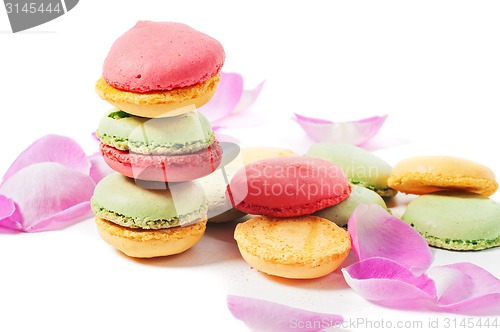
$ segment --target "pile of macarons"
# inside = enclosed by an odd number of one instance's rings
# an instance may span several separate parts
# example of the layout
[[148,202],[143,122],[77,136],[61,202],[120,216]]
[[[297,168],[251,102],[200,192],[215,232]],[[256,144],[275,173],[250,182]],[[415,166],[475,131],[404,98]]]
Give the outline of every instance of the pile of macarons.
[[300,279],[316,278],[329,274],[343,263],[350,251],[351,243],[349,235],[344,228],[351,214],[359,204],[378,204],[387,209],[383,196],[389,198],[398,192],[388,187],[387,181],[392,169],[390,165],[376,156],[356,146],[339,144],[318,144],[311,147],[304,157],[285,150],[264,148],[247,149],[247,160],[251,161],[233,176],[227,190],[227,198],[236,209],[257,216],[236,226],[234,236],[243,258],[255,269],[268,274],[287,278]]
[[323,218],[311,215],[316,211],[339,204],[351,195],[351,187],[345,174],[337,165],[321,159],[296,156],[287,156],[259,160],[248,164],[233,175],[227,190],[227,198],[236,209],[257,216],[236,226],[234,236],[242,257],[253,267],[268,274],[282,277],[300,279],[316,278],[331,273],[346,259],[351,247],[350,237],[346,230]]
[[361,185],[372,190],[354,191],[346,215],[340,211],[341,205],[315,213],[345,227],[354,207],[360,204],[378,204],[385,207],[384,201],[374,193],[378,193],[387,201],[399,192],[418,196],[412,197],[402,216],[402,220],[414,227],[427,241],[430,246],[452,250],[482,250],[500,245],[500,204],[488,197],[497,191],[498,186],[493,171],[484,165],[462,158],[447,156],[416,156],[401,161],[393,167],[373,154],[353,145],[321,143],[311,146],[306,155],[325,159],[338,164],[344,169],[352,184]]
[[289,278],[303,279],[320,277],[333,271],[343,262],[350,249],[349,237],[344,230],[353,211],[361,204],[377,204],[388,210],[386,202],[395,203],[398,192],[415,195],[401,218],[422,234],[430,245],[453,250],[481,250],[500,245],[500,204],[489,198],[498,188],[493,172],[485,166],[465,159],[446,156],[422,156],[403,160],[394,167],[374,154],[361,148],[348,144],[319,143],[312,145],[303,157],[291,155],[283,150],[259,147],[252,150],[251,162],[234,174],[227,189],[227,198],[233,207],[239,211],[257,216],[245,222],[237,223],[234,236],[242,257],[254,268],[267,274]]
[[104,63],[101,77],[96,84],[96,90],[99,96],[115,107],[103,115],[96,133],[101,142],[100,151],[106,163],[116,172],[103,179],[96,187],[91,203],[95,215],[99,233],[104,240],[125,254],[132,257],[152,257],[176,254],[193,247],[204,234],[207,221],[207,202],[201,185],[193,181],[213,173],[221,163],[222,151],[209,122],[197,109],[209,101],[215,92],[225,58],[224,50],[217,40],[186,25],[180,23],[140,21],[134,27],[118,38],[111,48]]
[[419,195],[408,204],[402,218],[424,236],[430,245],[451,250],[482,250],[500,245],[500,204],[489,197],[499,188],[492,170],[481,164],[462,158],[447,156],[417,156],[400,161],[394,168],[388,180],[389,185],[393,188],[408,194]]

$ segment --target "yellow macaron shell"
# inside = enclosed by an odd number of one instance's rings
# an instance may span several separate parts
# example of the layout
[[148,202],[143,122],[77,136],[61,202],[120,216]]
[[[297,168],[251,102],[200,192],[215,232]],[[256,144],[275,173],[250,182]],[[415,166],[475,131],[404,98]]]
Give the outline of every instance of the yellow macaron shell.
[[218,74],[201,83],[191,86],[165,91],[160,91],[149,93],[136,93],[117,89],[108,84],[102,76],[96,83],[96,92],[100,97],[114,106],[118,109],[137,116],[149,118],[166,117],[176,116],[198,109],[209,101],[215,93],[220,78],[220,74]]
[[323,218],[312,216],[307,216],[288,218],[275,218],[263,216],[259,216],[242,223],[238,224],[235,230],[234,237],[237,242],[241,255],[251,266],[260,271],[271,275],[295,279],[308,279],[320,277],[329,274],[341,265],[346,258],[351,248],[351,241],[348,232],[335,224]]
[[200,241],[205,232],[207,220],[205,219],[190,225],[154,230],[134,229],[121,226],[102,218],[96,217],[95,219],[98,231],[102,239],[129,257],[144,258],[167,256],[177,254],[186,251]]
[[388,185],[392,188],[405,193],[421,195],[433,192],[445,190],[461,190],[488,196],[492,195],[498,188],[498,184],[495,179],[495,176],[491,169],[481,164],[466,159],[447,156],[419,156],[406,159],[400,162],[394,167],[388,180]]

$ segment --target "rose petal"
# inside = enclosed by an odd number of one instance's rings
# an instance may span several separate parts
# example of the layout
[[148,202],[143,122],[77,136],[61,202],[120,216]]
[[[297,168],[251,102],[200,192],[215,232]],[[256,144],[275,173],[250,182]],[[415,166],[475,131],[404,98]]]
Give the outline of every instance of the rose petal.
[[415,309],[420,309],[423,307],[431,307],[436,297],[436,292],[433,280],[425,275],[416,276],[405,267],[389,259],[384,258],[374,257],[353,264],[341,270],[349,286],[362,296],[367,299],[382,305],[396,308]]
[[14,230],[17,231],[21,229],[21,225],[15,221],[13,217],[16,211],[15,203],[9,198],[3,195],[0,195],[0,233],[10,233]]
[[237,114],[244,111],[249,109],[258,97],[260,94],[264,85],[265,81],[264,81],[254,88],[255,89],[249,90],[244,90],[238,103],[234,109],[232,113]]
[[378,205],[374,204],[368,205],[362,204],[355,209],[350,218],[348,224],[348,230],[351,236],[353,251],[360,261],[372,257],[380,257],[392,260],[405,267],[415,274],[419,274],[425,271],[430,265],[432,261],[432,254],[426,240],[414,229],[409,225],[397,218],[391,215],[384,209]]
[[313,140],[317,142],[343,143],[347,143],[355,145],[361,145],[367,143],[370,139],[376,135],[388,116],[376,116],[355,121],[345,122],[333,122],[321,119],[306,117],[296,113],[294,119]]
[[457,263],[455,264],[433,267],[426,274],[433,279],[436,285],[438,299],[437,304],[441,309],[450,312],[466,314],[479,314],[500,315],[500,280],[485,270],[471,263]]
[[105,162],[102,156],[99,152],[98,152],[88,156],[88,158],[91,164],[90,172],[90,176],[92,179],[96,184],[103,178],[107,175],[111,174],[113,171]]
[[44,231],[61,229],[66,227],[77,222],[90,218],[94,215],[91,209],[90,201],[84,201],[86,202],[79,203],[66,209],[56,213],[44,220],[41,220],[30,228],[25,229],[26,232],[39,232]]
[[324,329],[337,326],[343,322],[343,317],[338,315],[313,312],[295,308],[273,302],[246,297],[232,295],[228,295],[227,299],[228,307],[234,317],[242,321],[254,331],[286,332],[291,331],[320,331]]
[[12,217],[14,221],[20,223],[24,231],[33,231],[59,228],[76,222],[89,216],[90,207],[80,209],[78,205],[89,201],[92,195],[95,184],[89,176],[61,164],[52,162],[44,162],[31,165],[23,168],[10,177],[0,187],[0,194],[10,197],[16,204],[16,213]]
[[8,169],[3,178],[3,182],[7,180],[17,172],[31,164],[43,162],[55,162],[69,167],[84,174],[89,174],[90,164],[84,152],[78,143],[70,138],[56,135],[47,135],[37,140],[21,153]]
[[221,78],[216,91],[213,97],[209,102],[199,109],[199,112],[206,116],[211,123],[214,124],[218,121],[228,116],[234,110],[242,95],[243,91],[243,80],[242,76],[236,73],[221,73]]
[[316,118],[308,117],[301,115],[297,113],[294,113],[296,117],[297,120],[303,122],[318,124],[333,124],[333,122],[332,121]]
[[15,210],[15,206],[13,200],[3,195],[0,195],[0,219],[3,219],[12,216]]

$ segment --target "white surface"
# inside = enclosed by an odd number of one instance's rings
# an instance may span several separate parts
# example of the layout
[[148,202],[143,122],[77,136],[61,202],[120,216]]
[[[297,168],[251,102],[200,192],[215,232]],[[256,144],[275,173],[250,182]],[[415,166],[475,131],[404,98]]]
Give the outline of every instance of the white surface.
[[[94,94],[94,83],[99,76],[102,63],[113,41],[140,19],[184,22],[221,40],[228,58],[223,70],[242,73],[249,88],[266,79],[266,84],[255,109],[269,117],[268,124],[259,127],[226,132],[241,138],[243,145],[271,145],[287,147],[303,152],[307,144],[300,127],[289,119],[295,112],[337,120],[350,120],[372,115],[390,114],[375,144],[394,139],[403,140],[406,144],[378,150],[377,154],[394,164],[399,160],[417,154],[448,154],[474,159],[487,165],[500,174],[500,157],[497,152],[500,135],[495,115],[500,107],[500,19],[500,3],[496,1],[347,1],[340,2],[312,1],[237,1],[92,1],[86,0],[62,17],[23,33],[12,34],[4,9],[0,7],[0,80],[3,156],[0,162],[0,174],[4,172],[20,151],[37,138],[51,132],[73,137],[90,153],[98,149],[90,136],[103,112],[110,107]],[[0,331],[87,331],[96,329],[118,331],[246,331],[246,327],[230,315],[225,302],[226,294],[254,296],[306,309],[342,314],[346,320],[369,319],[373,322],[390,321],[395,331],[397,322],[421,322],[426,331],[430,320],[460,319],[465,316],[391,310],[368,303],[348,288],[338,271],[322,279],[307,281],[282,281],[267,277],[249,268],[239,255],[232,238],[233,224],[211,226],[201,243],[187,253],[175,257],[149,260],[133,260],[117,253],[99,238],[92,221],[88,220],[61,231],[35,234],[0,235]],[[463,253],[434,250],[434,265],[471,260],[500,278],[499,248],[481,252]],[[375,330],[363,325],[350,325],[350,331]]]

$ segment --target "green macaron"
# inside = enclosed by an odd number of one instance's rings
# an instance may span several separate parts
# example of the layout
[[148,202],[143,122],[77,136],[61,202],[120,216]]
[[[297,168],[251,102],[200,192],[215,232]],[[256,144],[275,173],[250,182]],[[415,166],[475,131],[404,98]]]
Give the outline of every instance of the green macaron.
[[358,185],[352,185],[352,193],[347,199],[335,205],[318,211],[312,214],[331,221],[342,227],[346,227],[349,219],[352,213],[359,204],[376,204],[386,209],[387,207],[385,202],[380,195],[373,191]]
[[[96,216],[125,227],[148,229],[160,229],[191,224],[205,218],[207,214],[207,206],[204,192],[200,185],[192,181],[169,184],[167,188],[165,183],[145,182],[136,182],[132,179],[117,173],[112,173],[104,178],[96,185],[91,202],[92,209]],[[152,190],[151,186],[158,186]]]
[[347,144],[319,143],[311,146],[305,155],[309,157],[314,157],[324,159],[334,163],[341,167],[352,184],[360,185],[374,191],[384,197],[392,197],[398,192],[388,186],[387,182],[392,170],[392,166],[377,156],[363,149],[353,145]]
[[96,134],[103,143],[120,150],[129,150],[136,153],[147,154],[157,154],[176,155],[193,153],[207,148],[214,143],[215,137],[214,133],[209,122],[203,115],[196,111],[189,112],[175,117],[157,118],[150,119],[131,115],[125,112],[116,109],[112,109],[101,118]]
[[493,200],[482,195],[462,192],[441,192],[419,196],[409,204],[402,219],[413,227],[424,236],[430,245],[437,247],[454,250],[482,250],[500,245],[500,204]]

